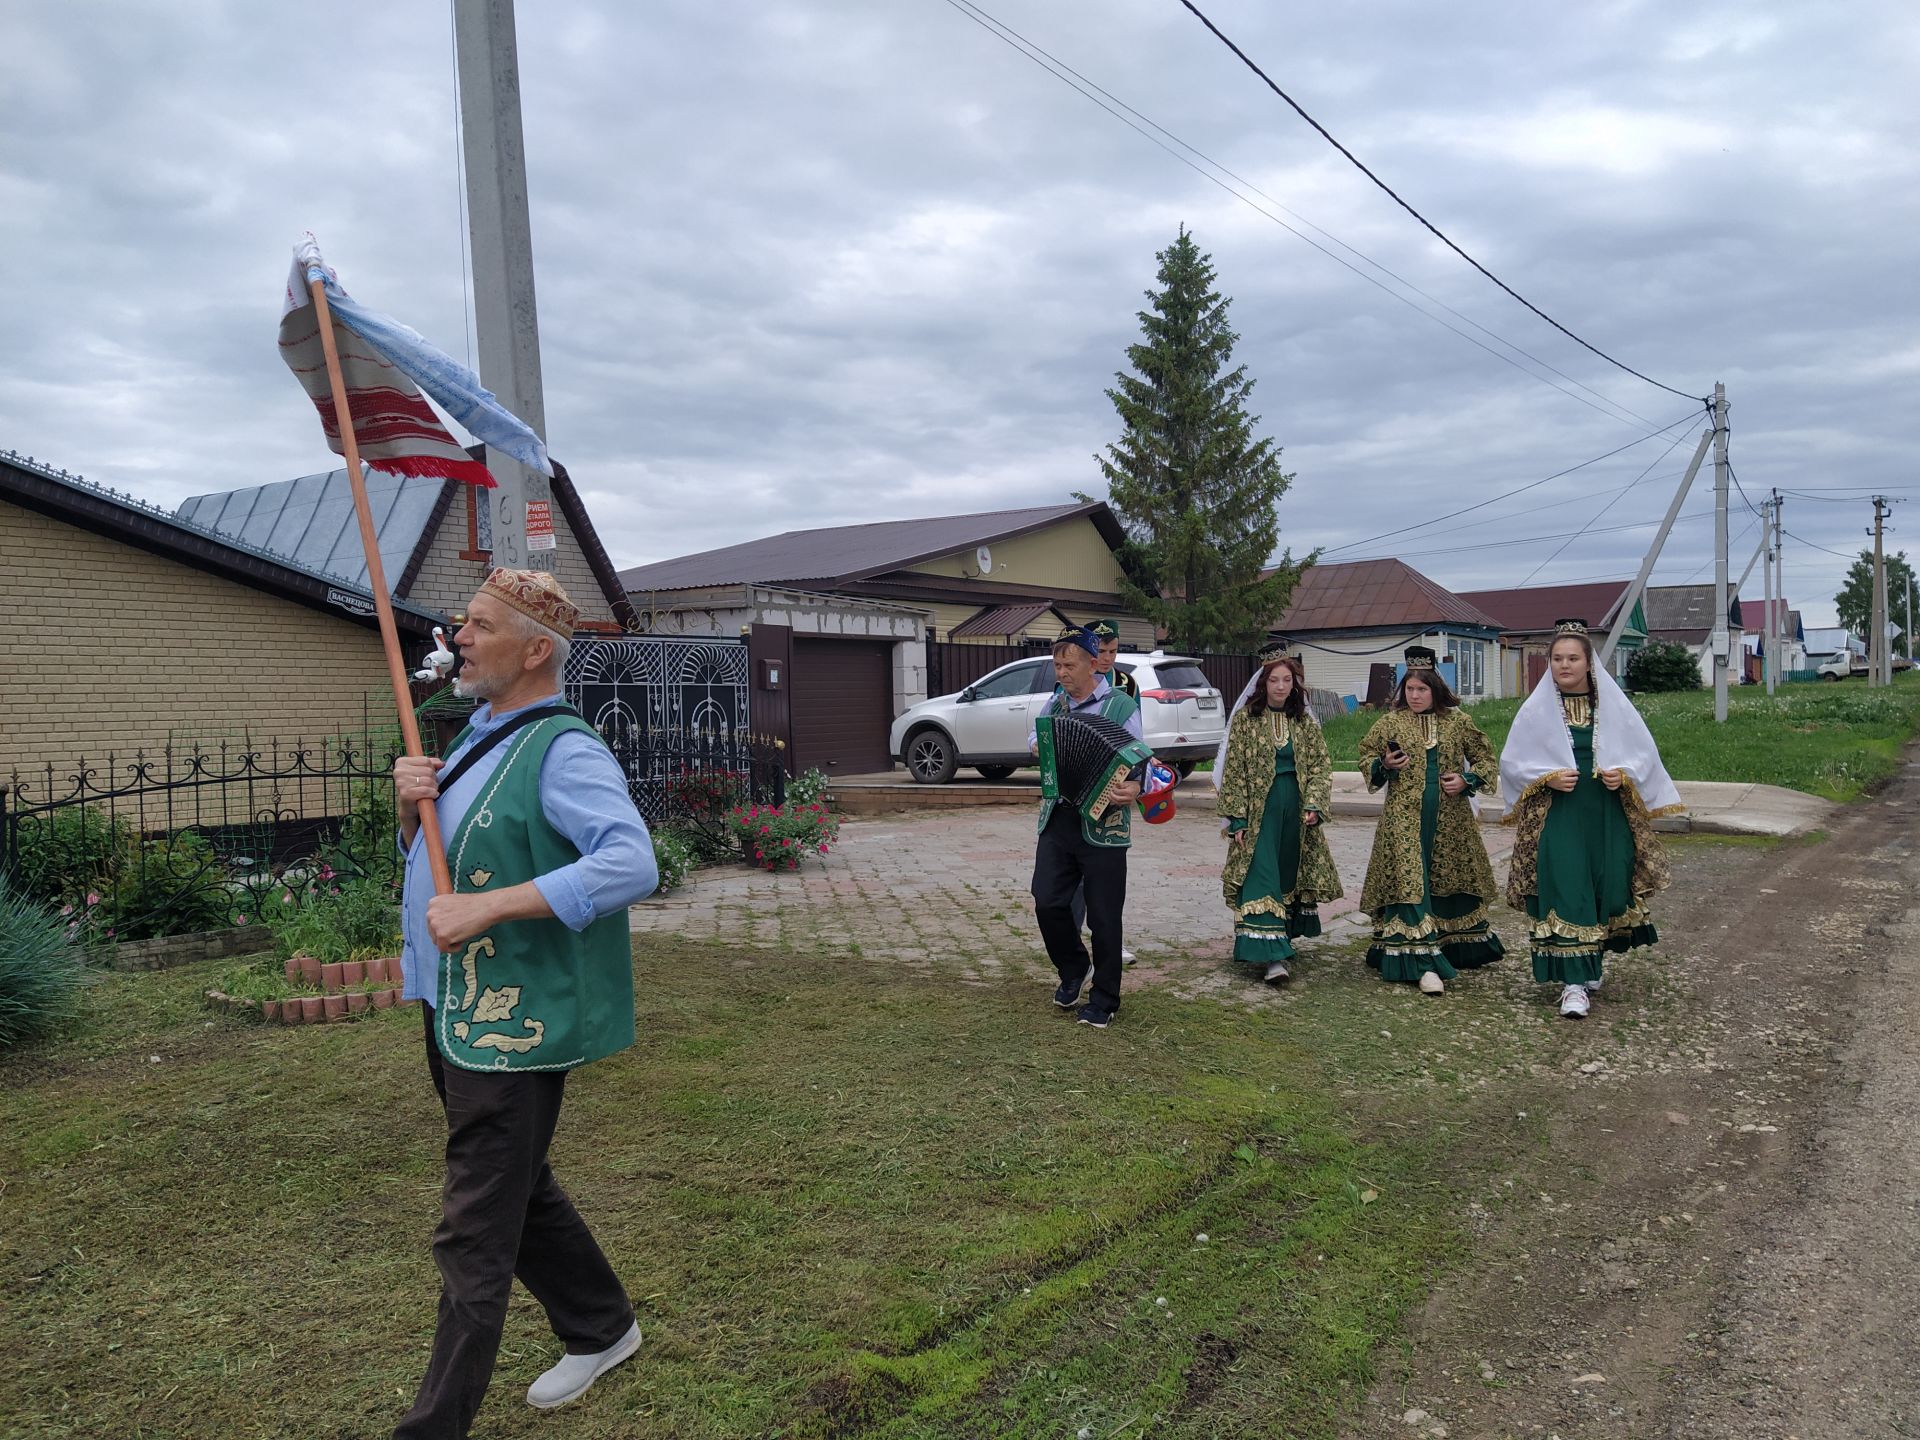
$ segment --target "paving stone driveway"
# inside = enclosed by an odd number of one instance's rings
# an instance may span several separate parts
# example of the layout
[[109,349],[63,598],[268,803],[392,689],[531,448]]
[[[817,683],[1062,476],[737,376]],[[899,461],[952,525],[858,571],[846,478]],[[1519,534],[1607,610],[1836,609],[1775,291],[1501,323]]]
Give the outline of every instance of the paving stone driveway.
[[[976,981],[1016,971],[1045,979],[1053,974],[1036,930],[1029,888],[1035,841],[1033,808],[1008,806],[845,820],[836,850],[784,875],[731,866],[699,871],[689,885],[660,900],[644,902],[630,912],[633,931],[794,952],[841,949]],[[1226,992],[1258,1004],[1270,993],[1228,964],[1232,934],[1218,884],[1224,846],[1213,811],[1195,808],[1158,827],[1137,824],[1129,865],[1126,943],[1139,957],[1126,983],[1165,985],[1181,995]],[[1348,897],[1321,909],[1326,935],[1316,945],[1338,945],[1366,932],[1356,904],[1373,836],[1373,821],[1335,817],[1327,833]],[[1512,832],[1498,826],[1481,827],[1502,885]]]

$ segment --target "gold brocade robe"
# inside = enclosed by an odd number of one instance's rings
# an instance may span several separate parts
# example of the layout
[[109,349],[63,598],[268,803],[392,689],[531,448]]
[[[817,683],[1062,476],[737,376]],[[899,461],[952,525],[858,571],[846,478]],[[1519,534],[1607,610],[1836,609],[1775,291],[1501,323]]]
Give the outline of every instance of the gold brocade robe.
[[[1359,747],[1360,768],[1370,791],[1387,783],[1387,794],[1376,831],[1360,907],[1373,916],[1389,905],[1419,905],[1424,895],[1471,895],[1489,903],[1498,896],[1491,864],[1470,805],[1470,792],[1451,797],[1440,791],[1430,875],[1423,876],[1420,831],[1427,751],[1421,716],[1404,709],[1385,713],[1366,734]],[[1476,779],[1479,792],[1491,794],[1497,784],[1498,764],[1492,745],[1463,708],[1430,717],[1437,731],[1438,775],[1456,773]],[[1385,759],[1388,739],[1396,740],[1411,762],[1389,782],[1375,782],[1374,763]]]
[[[1230,847],[1222,876],[1223,896],[1230,907],[1238,908],[1241,888],[1251,865],[1268,796],[1275,776],[1275,742],[1266,717],[1244,707],[1232,720],[1217,805],[1220,818],[1244,820],[1249,829],[1248,839]],[[1302,811],[1318,810],[1321,822],[1302,830],[1295,892],[1282,898],[1285,904],[1316,905],[1340,898],[1344,894],[1324,832],[1331,804],[1331,759],[1320,725],[1310,715],[1283,723],[1290,727],[1296,775],[1302,797]]]

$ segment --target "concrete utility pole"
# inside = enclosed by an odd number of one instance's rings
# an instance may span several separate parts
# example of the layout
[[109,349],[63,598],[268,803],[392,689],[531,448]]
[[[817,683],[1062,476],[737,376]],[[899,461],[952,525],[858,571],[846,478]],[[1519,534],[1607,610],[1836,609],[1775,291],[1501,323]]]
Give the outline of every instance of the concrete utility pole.
[[1714,389],[1715,520],[1715,616],[1709,644],[1713,660],[1715,720],[1724,724],[1728,715],[1728,670],[1730,654],[1728,527],[1729,476],[1727,430],[1728,407],[1723,383],[1716,382]]
[[1710,428],[1702,432],[1695,451],[1637,574],[1616,611],[1619,621],[1611,629],[1602,644],[1598,658],[1601,668],[1608,668],[1621,634],[1635,607],[1640,601],[1668,536],[1701,466],[1715,432]]
[[1772,532],[1772,501],[1763,501],[1761,515],[1762,543],[1767,549],[1763,564],[1765,627],[1761,638],[1764,686],[1769,695],[1774,693],[1777,668],[1773,619],[1775,595],[1774,588],[1774,558],[1771,546]]
[[1869,681],[1876,687],[1888,685],[1891,680],[1889,639],[1885,633],[1887,622],[1887,596],[1884,560],[1884,522],[1889,506],[1884,497],[1876,496],[1873,500],[1875,511],[1873,532],[1874,546],[1871,612],[1869,643]]
[[1786,677],[1785,659],[1791,644],[1791,638],[1788,633],[1788,608],[1784,588],[1784,559],[1782,511],[1784,502],[1777,487],[1774,492],[1772,506],[1773,542],[1772,553],[1775,570],[1774,592],[1777,599],[1779,612],[1777,622],[1781,663],[1776,672],[1776,684],[1784,684]]
[[1913,595],[1914,585],[1911,565],[1908,572],[1908,580],[1906,588],[1906,618],[1905,633],[1908,663],[1911,667],[1914,660],[1913,645]]
[[[545,439],[546,433],[525,168],[513,0],[455,0],[455,36],[480,377],[501,403]],[[550,481],[496,450],[486,457],[499,486],[488,496],[493,564],[516,568],[553,568]]]

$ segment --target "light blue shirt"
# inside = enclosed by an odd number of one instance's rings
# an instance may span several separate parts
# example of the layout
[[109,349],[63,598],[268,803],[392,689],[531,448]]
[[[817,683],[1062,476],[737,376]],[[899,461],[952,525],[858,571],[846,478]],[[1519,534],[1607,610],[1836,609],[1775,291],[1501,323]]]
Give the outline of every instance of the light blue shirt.
[[[1113,687],[1104,675],[1100,675],[1093,690],[1085,700],[1080,702],[1069,702],[1069,712],[1075,714],[1093,713],[1105,702]],[[1136,707],[1123,724],[1127,733],[1138,741],[1143,739],[1141,709],[1136,702]],[[1037,744],[1037,727],[1030,728],[1028,743],[1029,753],[1033,752]],[[1051,707],[1053,697],[1062,694],[1062,688],[1057,686],[1051,697],[1044,703]]]
[[[619,912],[656,889],[658,872],[650,835],[631,798],[625,776],[608,748],[593,736],[572,730],[557,737],[547,751],[539,774],[542,811],[549,824],[578,850],[582,858],[532,880],[558,919],[577,933],[599,917]],[[402,905],[404,998],[434,1001],[439,955],[427,932],[426,911],[434,892],[423,833],[417,833],[407,853]],[[451,841],[467,811],[514,742],[508,738],[482,758],[437,800],[442,837]],[[485,702],[473,714],[469,739],[446,757],[445,773],[471,746],[531,705],[497,713]],[[557,697],[546,697],[532,705],[550,705]]]

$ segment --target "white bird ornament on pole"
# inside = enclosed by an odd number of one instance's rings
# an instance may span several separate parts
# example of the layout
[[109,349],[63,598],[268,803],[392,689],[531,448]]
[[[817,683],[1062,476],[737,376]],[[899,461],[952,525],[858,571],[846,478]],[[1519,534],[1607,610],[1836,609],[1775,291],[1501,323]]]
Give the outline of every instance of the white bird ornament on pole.
[[444,679],[453,667],[456,657],[447,647],[442,626],[434,626],[432,632],[436,648],[424,657],[423,668],[414,672],[414,678],[419,681],[428,682]]

